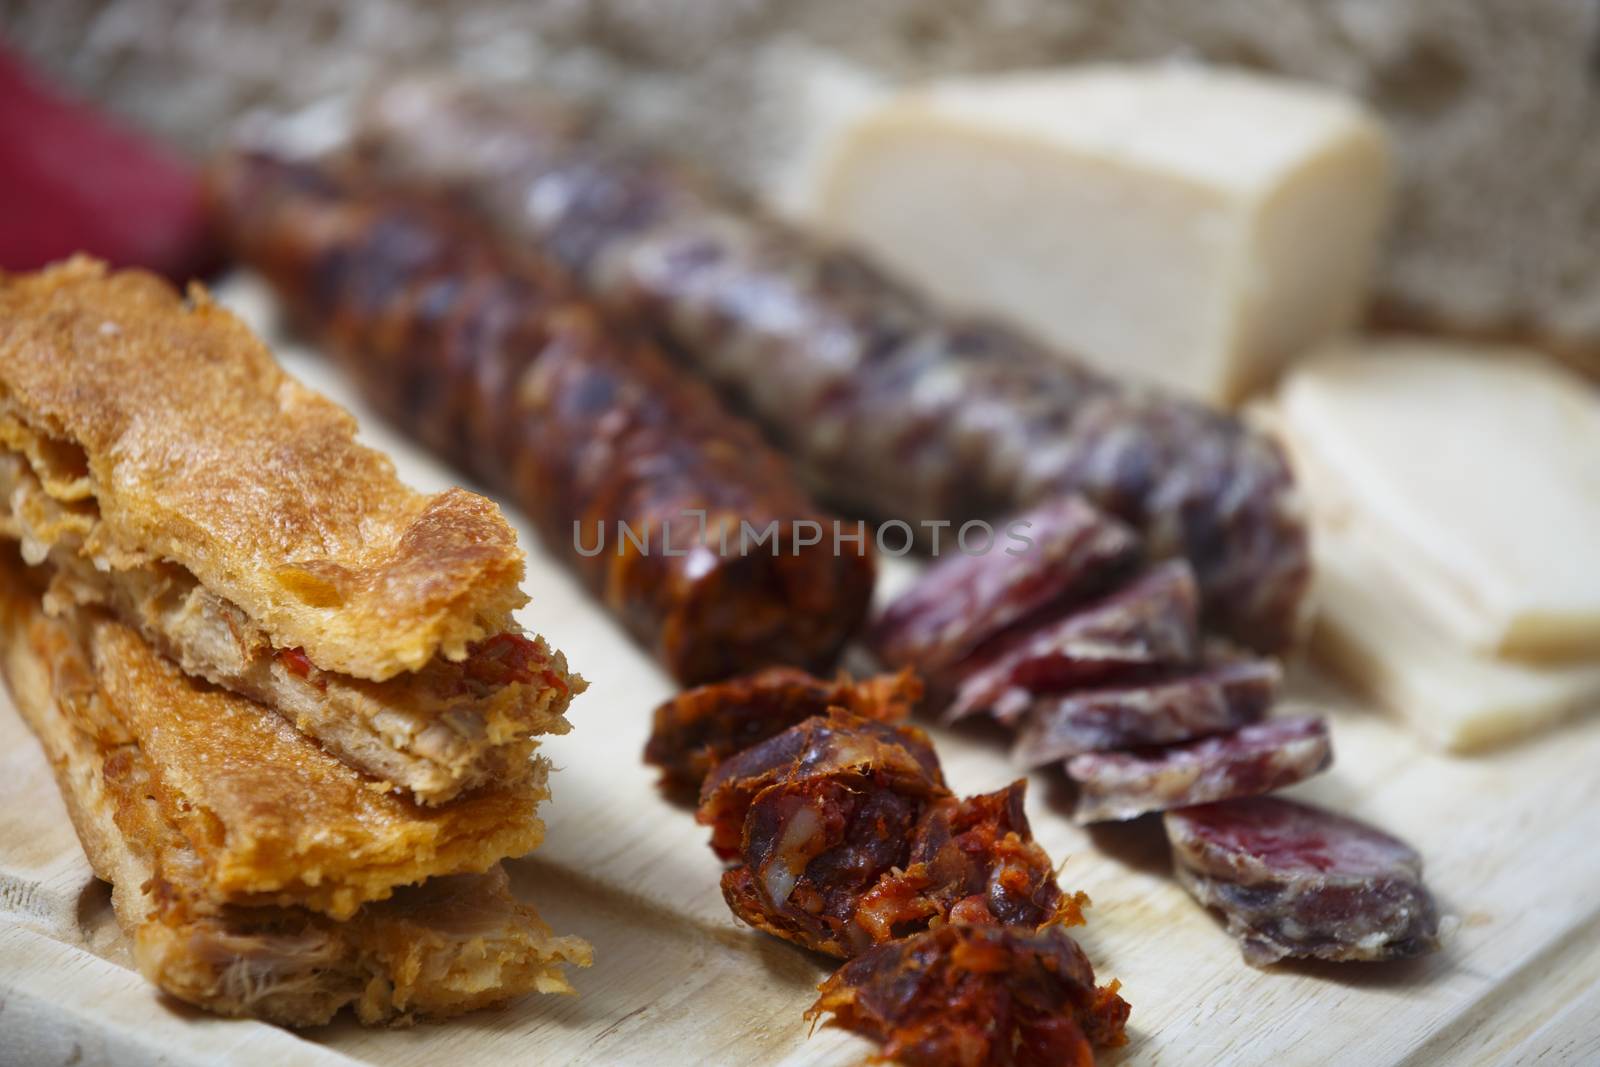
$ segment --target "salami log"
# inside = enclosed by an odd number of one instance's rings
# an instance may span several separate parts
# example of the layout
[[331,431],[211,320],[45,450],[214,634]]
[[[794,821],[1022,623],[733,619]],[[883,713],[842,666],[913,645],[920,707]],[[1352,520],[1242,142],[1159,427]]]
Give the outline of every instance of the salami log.
[[848,963],[824,982],[808,1017],[832,1016],[831,1023],[882,1043],[882,1059],[913,1067],[1092,1067],[1095,1049],[1122,1046],[1129,1006],[1118,994],[1118,982],[1097,988],[1092,965],[1074,940],[1057,926],[1036,932],[1007,928],[947,925],[877,947]]
[[1067,775],[1079,785],[1074,819],[1081,824],[1132,819],[1145,813],[1263,794],[1301,781],[1327,768],[1332,763],[1332,749],[1324,719],[1307,716],[1269,720],[1231,733],[1164,748],[1131,752],[1093,753],[1076,756],[1066,763]]
[[578,296],[560,269],[503,251],[487,232],[446,204],[377,189],[336,170],[241,154],[225,158],[213,172],[212,196],[235,252],[267,277],[300,324],[324,340],[376,409],[466,470],[515,498],[536,521],[548,549],[565,557],[603,601],[680,682],[693,685],[776,662],[825,669],[860,621],[870,599],[874,566],[866,539],[838,542],[836,521],[819,511],[754,427],[724,412],[712,391],[690,380],[649,341],[617,333]]
[[1364,823],[1304,804],[1273,797],[1256,797],[1170,811],[1164,817],[1179,879],[1196,899],[1224,915],[1230,933],[1241,941],[1245,961],[1263,967],[1286,957],[1311,957],[1328,960],[1384,960],[1418,955],[1438,949],[1438,907],[1422,880],[1422,859],[1409,845]]
[[908,286],[858,256],[787,227],[670,162],[598,140],[584,120],[560,109],[441,82],[399,81],[373,96],[360,127],[365,149],[387,175],[454,186],[527,244],[563,262],[603,303],[646,324],[681,357],[759,421],[826,498],[854,514],[928,527],[1010,514],[1051,498],[1077,493],[1138,528],[1154,556],[1186,556],[1202,583],[1209,618],[1237,638],[1265,651],[1283,647],[1294,638],[1309,572],[1305,528],[1288,467],[1276,445],[1231,417],[1169,395],[1116,382],[1002,325],[946,315]]

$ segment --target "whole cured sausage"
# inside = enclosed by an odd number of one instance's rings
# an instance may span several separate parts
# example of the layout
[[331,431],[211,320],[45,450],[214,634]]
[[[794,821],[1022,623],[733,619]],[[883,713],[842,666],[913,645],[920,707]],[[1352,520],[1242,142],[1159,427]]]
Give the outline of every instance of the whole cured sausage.
[[529,245],[561,261],[608,307],[627,313],[670,342],[675,352],[754,417],[826,498],[853,513],[931,528],[1012,512],[1074,492],[1137,527],[1154,556],[1186,556],[1200,580],[1209,619],[1238,639],[1269,652],[1294,639],[1309,571],[1305,526],[1288,467],[1276,446],[1235,419],[1174,396],[1117,383],[1003,326],[944,315],[912,289],[854,254],[819,243],[661,159],[601,143],[581,119],[561,110],[443,82],[399,81],[371,99],[360,130],[365,147],[387,174],[456,187]]
[[686,377],[648,341],[614,332],[572,289],[560,269],[506,254],[488,234],[445,204],[372,188],[336,169],[240,153],[224,159],[213,172],[212,196],[235,252],[265,275],[302,325],[324,340],[376,409],[454,462],[515,498],[535,520],[549,549],[563,555],[601,599],[683,684],[696,684],[776,662],[826,669],[861,619],[871,596],[875,568],[866,538],[837,540],[838,522],[820,512],[752,426],[724,412],[714,394]]

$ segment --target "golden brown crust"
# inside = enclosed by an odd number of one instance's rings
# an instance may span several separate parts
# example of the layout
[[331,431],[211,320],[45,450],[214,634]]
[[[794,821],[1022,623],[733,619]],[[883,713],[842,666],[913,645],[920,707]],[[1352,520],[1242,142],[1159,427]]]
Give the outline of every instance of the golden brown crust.
[[356,773],[284,722],[250,702],[190,679],[123,624],[98,615],[83,623],[93,671],[108,706],[135,739],[152,771],[151,789],[167,820],[178,826],[207,869],[211,887],[221,901],[302,905],[343,919],[364,902],[386,898],[395,888],[439,874],[486,870],[502,858],[532,851],[544,834],[535,808],[548,794],[542,761],[531,779],[516,786],[481,791],[443,807],[426,808],[388,792],[384,786]]
[[[486,871],[503,858],[530,852],[544,836],[536,806],[548,796],[545,762],[537,762],[533,776],[515,786],[484,790],[441,807],[425,808],[356,773],[264,708],[186,676],[125,626],[95,613],[47,620],[13,557],[0,564],[0,600],[9,633],[7,655],[13,690],[40,691],[67,714],[107,752],[107,782],[124,771],[112,752],[133,749],[145,770],[136,795],[159,809],[163,837],[177,829],[204,886],[192,892],[215,903],[298,905],[342,919],[368,901],[387,899],[397,888],[443,874]],[[86,848],[99,873],[110,874],[100,846],[85,835]],[[79,792],[100,790],[102,782],[83,785]],[[164,842],[146,841],[152,851]]]
[[457,488],[427,498],[400,483],[388,458],[355,443],[356,422],[346,411],[287,376],[246,326],[196,288],[187,302],[159,278],[138,271],[108,272],[102,263],[77,258],[34,275],[0,276],[0,441],[29,455],[51,493],[65,499],[94,498],[100,514],[90,545],[113,564],[164,558],[183,565],[208,587],[248,612],[281,648],[300,647],[321,668],[377,680],[420,667],[438,653],[460,659],[469,643],[500,631],[509,612],[520,605],[523,556],[495,504]]
[[451,876],[406,889],[391,900],[366,906],[347,922],[336,923],[299,909],[229,908],[223,914],[169,923],[159,916],[134,930],[135,958],[146,977],[173,996],[220,1014],[257,1017],[288,1026],[320,1026],[348,1005],[362,1023],[405,1025],[419,1018],[444,1018],[496,1004],[526,993],[572,993],[563,965],[589,966],[591,948],[578,937],[556,937],[532,907],[514,898],[502,867],[483,874]]
[[206,864],[168,816],[150,763],[103,699],[89,655],[67,624],[42,614],[38,594],[14,560],[0,561],[0,665],[18,708],[46,751],[76,829],[97,875],[113,883],[113,905],[143,974],[171,995],[220,1014],[253,1016],[288,1025],[321,1025],[347,1005],[367,1024],[456,1014],[530,992],[569,992],[563,964],[588,965],[590,947],[577,938],[554,936],[532,908],[513,898],[503,870],[436,878],[360,908],[342,923],[303,908],[220,904]]
[[436,657],[419,670],[376,682],[321,670],[299,650],[274,650],[268,637],[238,608],[197,583],[188,570],[160,561],[103,572],[83,550],[97,517],[93,503],[67,504],[50,495],[24,453],[0,450],[0,535],[19,541],[25,560],[48,563],[52,575],[45,605],[92,605],[113,612],[183,670],[274,709],[351,767],[393,784],[425,804],[440,804],[481,786],[519,781],[532,771],[533,735],[567,732],[566,709],[585,683],[568,671],[564,657],[538,638],[506,633],[475,644],[462,662]]

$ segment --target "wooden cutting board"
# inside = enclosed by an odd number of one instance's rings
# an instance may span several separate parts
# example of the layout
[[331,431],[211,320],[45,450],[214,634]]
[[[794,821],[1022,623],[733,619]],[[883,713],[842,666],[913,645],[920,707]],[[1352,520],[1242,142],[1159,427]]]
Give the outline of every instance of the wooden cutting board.
[[[523,623],[563,649],[592,686],[573,706],[574,732],[545,746],[557,766],[547,842],[532,857],[510,864],[518,889],[558,931],[582,934],[596,946],[594,968],[575,973],[578,997],[530,997],[499,1010],[406,1030],[366,1030],[345,1022],[297,1035],[255,1022],[215,1019],[161,997],[131,969],[103,887],[92,878],[37,746],[0,693],[0,1064],[141,1063],[371,1064],[464,1067],[476,1064],[857,1064],[871,1054],[870,1044],[826,1028],[811,1034],[801,1017],[829,963],[735,923],[718,894],[719,867],[688,812],[662,802],[640,757],[652,709],[673,687],[520,525],[531,559]],[[1095,902],[1079,938],[1103,977],[1118,976],[1133,1007],[1129,1047],[1104,1059],[1124,1064],[1467,1064],[1600,1062],[1600,716],[1492,756],[1458,759],[1428,752],[1396,723],[1354,701],[1307,669],[1291,671],[1291,704],[1326,711],[1332,720],[1337,763],[1329,773],[1293,791],[1388,827],[1417,846],[1454,932],[1439,956],[1384,965],[1287,965],[1261,972],[1242,964],[1235,942],[1171,880],[1164,841],[1155,819],[1087,833],[1066,818],[1064,791],[1053,772],[1031,775],[1029,810],[1038,838],[1064,864],[1063,887],[1088,891]],[[360,413],[368,440],[395,458],[403,478],[428,491],[458,479],[373,418],[312,353],[282,347],[289,369]],[[965,794],[996,789],[1016,776],[998,733],[933,729],[952,787]],[[260,323],[264,306],[257,292],[235,285],[224,294]],[[910,568],[892,567],[885,588],[904,583]]]

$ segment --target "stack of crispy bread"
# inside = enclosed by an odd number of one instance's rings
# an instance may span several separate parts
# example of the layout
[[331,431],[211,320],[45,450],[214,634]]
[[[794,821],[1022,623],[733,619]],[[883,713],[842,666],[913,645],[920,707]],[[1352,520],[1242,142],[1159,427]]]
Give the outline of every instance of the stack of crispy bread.
[[113,884],[114,907],[141,970],[167,993],[214,1011],[301,1026],[325,1022],[347,1005],[366,1023],[453,1014],[532,991],[569,991],[561,965],[588,963],[588,945],[552,931],[513,894],[501,862],[539,844],[548,765],[535,754],[538,735],[566,732],[565,708],[584,684],[541,639],[520,634],[510,613],[522,604],[523,556],[494,504],[458,489],[427,497],[400,484],[388,459],[356,443],[353,417],[286,375],[243,324],[195,290],[186,301],[156,278],[79,259],[34,275],[0,276],[0,660],[14,702],[45,748],[95,873]]

